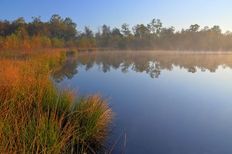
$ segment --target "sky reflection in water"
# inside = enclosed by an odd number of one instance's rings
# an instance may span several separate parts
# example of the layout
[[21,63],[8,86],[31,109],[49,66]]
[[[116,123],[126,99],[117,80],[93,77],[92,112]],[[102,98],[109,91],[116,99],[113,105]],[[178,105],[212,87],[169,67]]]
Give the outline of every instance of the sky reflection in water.
[[124,138],[121,138],[114,151],[116,153],[122,152],[123,150],[127,153],[168,153],[172,154],[215,153],[232,153],[232,70],[232,54],[188,54],[153,52],[144,51],[146,52],[114,52],[84,53],[70,56],[64,65],[54,73],[54,78],[59,86],[63,88],[70,88],[77,91],[81,94],[93,94],[98,93],[108,99],[116,115],[114,122],[113,132],[110,138],[110,143],[116,140],[120,135],[125,133],[127,137],[127,143],[126,148],[123,148]]

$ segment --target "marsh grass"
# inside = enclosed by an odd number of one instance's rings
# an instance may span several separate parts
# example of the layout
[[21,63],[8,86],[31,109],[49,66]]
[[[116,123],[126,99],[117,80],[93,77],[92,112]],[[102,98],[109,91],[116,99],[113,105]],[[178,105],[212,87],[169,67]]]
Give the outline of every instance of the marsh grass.
[[57,52],[32,54],[28,60],[22,60],[3,58],[0,59],[0,137],[0,153],[95,153],[98,148],[101,147],[107,135],[109,125],[112,119],[112,112],[107,103],[107,102],[97,95],[85,97],[77,99],[73,92],[69,91],[65,91],[61,92],[57,90],[50,79],[50,73],[62,64],[65,58],[65,52]]

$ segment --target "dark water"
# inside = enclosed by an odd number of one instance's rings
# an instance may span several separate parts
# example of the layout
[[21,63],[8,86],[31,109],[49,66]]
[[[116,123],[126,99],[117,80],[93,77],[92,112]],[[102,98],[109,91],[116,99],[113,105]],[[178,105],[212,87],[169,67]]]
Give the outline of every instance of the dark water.
[[115,113],[114,126],[109,141],[109,146],[116,143],[113,153],[124,153],[134,154],[138,153],[177,154],[232,154],[232,59],[232,55],[228,54],[184,54],[161,52],[102,52],[98,53],[83,53],[74,56],[70,56],[64,66],[53,75],[60,87],[74,89],[80,94],[92,94],[99,93],[105,98],[109,100],[110,105]]

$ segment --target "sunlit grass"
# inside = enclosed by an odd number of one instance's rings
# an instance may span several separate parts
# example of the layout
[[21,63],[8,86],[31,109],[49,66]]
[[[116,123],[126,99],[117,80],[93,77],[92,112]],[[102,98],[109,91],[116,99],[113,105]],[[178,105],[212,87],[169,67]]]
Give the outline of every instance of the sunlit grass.
[[112,119],[112,112],[107,103],[100,97],[96,95],[78,99],[71,91],[63,91],[61,92],[57,90],[50,79],[50,73],[55,69],[61,65],[65,57],[65,54],[61,52],[54,52],[50,53],[43,53],[33,55],[27,60],[22,60],[2,58],[0,61],[0,140],[0,153],[73,153],[77,152],[82,153],[95,150],[95,148],[101,146],[107,134],[109,125]]

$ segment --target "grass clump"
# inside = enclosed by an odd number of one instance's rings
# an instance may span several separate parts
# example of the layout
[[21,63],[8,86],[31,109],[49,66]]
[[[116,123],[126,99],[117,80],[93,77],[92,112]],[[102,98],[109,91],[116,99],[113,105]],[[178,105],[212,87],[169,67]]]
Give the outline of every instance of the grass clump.
[[95,95],[78,99],[72,92],[68,91],[61,92],[57,90],[50,79],[50,73],[57,67],[62,64],[65,55],[61,52],[53,52],[51,53],[40,53],[40,55],[32,55],[29,59],[25,60],[8,59],[4,58],[0,59],[0,140],[0,153],[91,153],[95,153],[98,148],[102,145],[107,134],[109,125],[112,119],[112,112],[106,101],[99,96]]

